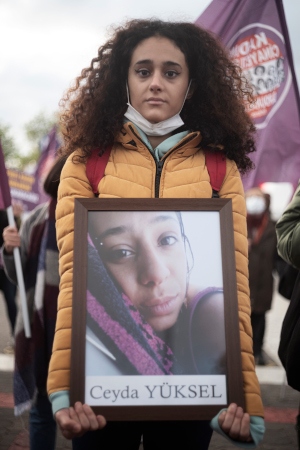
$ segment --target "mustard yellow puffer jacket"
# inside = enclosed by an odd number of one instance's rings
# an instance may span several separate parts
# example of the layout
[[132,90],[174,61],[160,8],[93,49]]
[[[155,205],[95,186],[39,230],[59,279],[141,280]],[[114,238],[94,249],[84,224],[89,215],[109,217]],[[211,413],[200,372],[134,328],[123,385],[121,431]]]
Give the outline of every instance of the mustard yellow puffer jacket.
[[[177,144],[163,157],[164,162],[159,185],[159,191],[155,193],[156,162],[150,152],[139,137],[133,125],[129,122],[124,127],[112,149],[105,173],[99,185],[100,198],[153,198],[159,194],[159,198],[211,198],[212,190],[203,152],[200,148],[201,133],[190,133]],[[56,330],[48,380],[48,395],[61,391],[69,391],[72,300],[74,209],[74,198],[82,198],[94,196],[86,174],[86,164],[73,162],[71,154],[62,171],[58,195],[58,203],[56,212],[58,245],[60,253],[60,271],[61,279]],[[250,307],[248,277],[248,247],[246,231],[246,212],[243,187],[238,169],[233,161],[226,160],[226,174],[219,194],[221,198],[232,198],[239,316],[243,374],[246,410],[251,415],[264,417],[259,385],[255,371],[254,359],[252,353],[252,332],[250,322]]]

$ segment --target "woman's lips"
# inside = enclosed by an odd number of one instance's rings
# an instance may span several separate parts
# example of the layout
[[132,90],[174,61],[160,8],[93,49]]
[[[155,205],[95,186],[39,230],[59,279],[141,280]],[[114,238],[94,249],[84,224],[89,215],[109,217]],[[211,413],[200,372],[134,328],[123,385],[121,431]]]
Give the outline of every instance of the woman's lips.
[[147,103],[153,105],[157,105],[165,103],[166,102],[162,99],[158,98],[149,98],[148,100],[147,98]]
[[147,304],[143,304],[142,308],[145,313],[146,316],[154,317],[157,316],[157,317],[167,315],[173,312],[177,304],[178,299],[178,295],[174,296],[171,296],[165,297],[162,299],[156,299],[152,300]]

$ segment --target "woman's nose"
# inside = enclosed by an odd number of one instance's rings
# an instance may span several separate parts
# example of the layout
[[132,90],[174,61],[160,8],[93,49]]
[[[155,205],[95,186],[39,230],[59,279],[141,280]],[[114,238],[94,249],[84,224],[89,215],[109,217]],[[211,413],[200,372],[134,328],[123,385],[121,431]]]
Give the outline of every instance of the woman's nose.
[[154,72],[152,78],[151,77],[150,90],[154,91],[160,91],[162,88],[162,81],[161,74],[157,72]]
[[166,262],[157,251],[155,248],[150,251],[146,252],[143,256],[141,254],[141,260],[139,266],[139,282],[144,285],[159,285],[170,275],[170,271]]

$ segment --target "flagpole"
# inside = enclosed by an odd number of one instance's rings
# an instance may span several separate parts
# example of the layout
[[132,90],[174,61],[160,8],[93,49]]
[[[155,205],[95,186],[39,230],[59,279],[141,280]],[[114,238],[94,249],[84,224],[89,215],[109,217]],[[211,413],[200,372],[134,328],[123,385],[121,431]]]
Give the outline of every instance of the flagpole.
[[[20,255],[20,251],[17,246],[13,251],[15,265],[18,285],[19,289],[20,300],[23,318],[25,335],[27,338],[31,338],[31,333],[29,319],[25,289]],[[8,222],[10,226],[16,227],[14,218],[13,209],[11,203],[11,197],[7,174],[6,170],[4,157],[2,149],[1,142],[0,143],[0,186],[2,201],[7,212]]]
[[283,32],[288,60],[290,68],[292,74],[292,78],[294,86],[295,92],[295,97],[298,109],[299,119],[300,121],[300,99],[298,86],[297,79],[294,67],[293,61],[292,50],[289,35],[288,29],[285,17],[284,9],[283,5],[282,0],[276,0],[276,2],[279,18]]
[[[25,337],[30,338],[31,336],[31,332],[29,318],[26,298],[26,294],[23,275],[22,266],[21,262],[20,251],[18,247],[13,248],[13,253],[17,278],[18,285],[19,289],[20,300],[24,325]],[[9,206],[6,208],[9,226],[16,227],[12,206]]]

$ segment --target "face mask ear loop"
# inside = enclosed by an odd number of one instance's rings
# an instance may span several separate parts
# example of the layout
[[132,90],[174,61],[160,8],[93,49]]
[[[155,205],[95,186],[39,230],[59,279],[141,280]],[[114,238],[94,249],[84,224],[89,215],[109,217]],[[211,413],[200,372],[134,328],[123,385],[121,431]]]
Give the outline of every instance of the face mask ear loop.
[[126,82],[126,86],[127,98],[127,104],[131,106],[130,99],[128,84],[127,80]]
[[192,81],[192,78],[189,82],[189,84],[184,98],[182,106],[178,114],[180,114],[183,108],[187,97],[189,92]]

